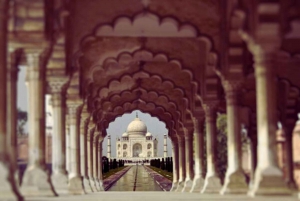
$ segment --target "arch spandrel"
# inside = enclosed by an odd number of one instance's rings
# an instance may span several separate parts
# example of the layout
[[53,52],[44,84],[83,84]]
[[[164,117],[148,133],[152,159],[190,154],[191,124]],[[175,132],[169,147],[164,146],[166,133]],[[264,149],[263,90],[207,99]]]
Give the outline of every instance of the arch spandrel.
[[[163,81],[158,77],[153,77],[145,79],[138,79],[137,82],[138,80],[140,84],[138,87],[138,83],[134,83],[129,76],[125,79],[124,79],[120,82],[114,82],[113,84],[116,88],[112,89],[111,88],[109,93],[109,90],[105,88],[99,92],[99,96],[95,97],[96,98],[98,103],[107,100],[109,100],[111,96],[124,92],[128,87],[128,90],[133,91],[133,90],[137,91],[138,89],[150,91],[155,91],[160,94],[168,96],[168,97],[179,105],[185,104],[184,99],[188,104],[189,102],[187,97],[183,94],[185,93],[184,89],[178,88],[173,89],[173,84],[169,81],[160,82]],[[189,107],[187,104],[185,107]],[[120,88],[117,90],[115,89]],[[107,95],[107,97],[104,96]]]
[[152,114],[158,114],[156,115],[164,114],[168,116],[169,121],[173,122],[174,124],[181,121],[179,120],[181,119],[176,118],[176,115],[174,119],[174,114],[171,113],[163,107],[153,102],[145,101],[141,100],[137,101],[136,100],[129,102],[129,101],[115,107],[114,108],[113,110],[107,111],[100,110],[96,111],[95,112],[98,119],[103,119],[105,116],[106,115],[110,113],[118,113],[122,114],[122,112],[133,109],[139,109],[141,110],[150,112]]
[[105,128],[107,128],[110,123],[116,120],[115,119],[119,117],[126,113],[130,113],[135,110],[138,109],[142,111],[142,112],[149,113],[152,117],[156,117],[161,121],[165,123],[166,127],[169,131],[169,133],[175,133],[176,128],[175,123],[176,122],[169,120],[173,117],[172,116],[170,113],[166,112],[161,108],[159,107],[155,107],[153,103],[147,103],[149,104],[144,103],[144,105],[140,107],[140,108],[133,104],[127,103],[126,106],[122,107],[120,105],[117,110],[119,111],[111,113],[106,113],[105,116],[105,118],[101,121],[101,125]]
[[177,119],[183,116],[182,112],[185,112],[185,107],[182,106],[181,108],[177,106],[177,104],[168,99],[168,97],[161,95],[154,91],[150,91],[150,92],[143,90],[138,90],[134,92],[128,91],[122,92],[122,94],[120,95],[115,95],[110,99],[102,103],[100,107],[97,108],[100,110],[110,110],[110,109],[129,101],[143,100],[155,102],[157,104],[162,106],[168,110],[174,111],[176,115]]
[[[115,105],[115,106],[108,105],[109,109],[114,108],[108,112],[114,112],[116,108],[117,110],[118,108],[118,106],[122,106],[125,108],[131,108],[131,103],[134,104],[140,104],[140,108],[143,109],[141,106],[145,103],[150,103],[154,105],[147,105],[147,109],[155,110],[156,107],[161,107],[165,109],[163,110],[170,112],[171,115],[172,113],[172,119],[174,119],[174,121],[180,121],[181,114],[178,110],[170,108],[166,108],[166,106],[159,104],[158,105],[156,101],[155,103],[155,100],[150,101],[149,99],[140,99],[137,101],[135,99],[129,100],[122,102],[124,103],[119,103],[119,105]],[[104,115],[106,114],[102,112],[106,112],[106,110],[103,110],[99,109],[98,111],[97,109],[98,117],[99,118],[101,117],[98,115],[104,114]]]
[[[191,48],[186,51],[183,47],[184,52],[182,54],[174,55],[174,42],[170,43],[168,48],[172,49],[168,51],[163,47],[158,49],[148,50],[146,54],[144,50],[139,51],[126,53],[127,49],[123,49],[123,53],[120,55],[116,54],[120,51],[119,47],[116,51],[117,51],[114,56],[115,60],[111,57],[103,58],[102,62],[95,63],[91,66],[83,66],[85,77],[87,84],[96,80],[100,80],[102,82],[97,84],[101,85],[101,83],[106,83],[111,79],[119,77],[126,72],[127,74],[135,72],[140,70],[138,63],[141,61],[152,62],[163,62],[162,59],[167,57],[166,63],[173,63],[169,65],[174,65],[173,68],[180,63],[182,63],[180,67],[183,70],[189,70],[191,75],[195,75],[194,79],[199,85],[205,69],[206,63],[207,47],[206,49],[207,44],[202,40],[198,39],[196,43],[200,42],[204,46],[200,49],[204,50],[200,52],[196,50],[189,52]],[[164,52],[165,56],[154,57],[150,60],[149,56],[149,52]],[[163,68],[153,68],[156,70],[163,70]],[[182,47],[178,47],[176,51],[178,52]],[[170,58],[165,54],[171,54],[172,56]],[[133,58],[129,61],[129,54]],[[98,56],[99,56],[99,53],[92,53]],[[147,49],[147,47],[143,47],[143,49]],[[138,53],[137,56],[133,54]],[[172,71],[169,71],[170,75]],[[163,71],[161,74],[165,74]],[[141,54],[142,51],[144,55]],[[194,40],[193,44],[195,44]]]

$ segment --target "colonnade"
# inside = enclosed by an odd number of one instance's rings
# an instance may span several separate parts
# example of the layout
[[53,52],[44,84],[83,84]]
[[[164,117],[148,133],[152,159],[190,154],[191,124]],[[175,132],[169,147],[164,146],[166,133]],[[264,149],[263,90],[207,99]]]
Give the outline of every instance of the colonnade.
[[[249,185],[246,181],[246,176],[242,168],[241,131],[241,124],[239,116],[238,94],[241,84],[240,82],[224,80],[222,84],[225,90],[227,107],[227,146],[228,164],[225,179],[223,185],[217,172],[216,141],[217,130],[216,128],[217,102],[203,103],[204,112],[198,118],[194,118],[193,128],[195,145],[194,149],[190,142],[191,136],[190,134],[180,136],[173,138],[173,157],[180,160],[174,160],[174,169],[173,186],[171,191],[182,192],[216,193],[225,194],[248,194],[249,196],[262,195],[292,195],[295,189],[295,184],[293,180],[293,175],[289,177],[288,182],[284,182],[282,170],[278,166],[276,145],[276,118],[274,101],[271,100],[274,95],[274,82],[274,75],[271,71],[269,58],[265,58],[268,60],[263,63],[256,66],[257,84],[257,113],[258,119],[257,132],[258,143],[256,147],[254,142],[250,142],[249,146],[251,161],[250,180]],[[203,164],[204,154],[204,142],[203,129],[205,123],[206,129],[206,156],[207,164],[205,173]],[[288,159],[286,167],[290,169],[286,172],[293,172],[293,161]],[[191,154],[194,152],[195,169],[190,169]],[[189,185],[192,180],[192,186]],[[261,153],[256,156],[257,152]],[[290,154],[290,152],[283,154]],[[185,144],[183,140],[184,136]]]
[[[17,161],[17,151],[16,120],[17,108],[16,104],[17,76],[17,51],[12,50],[7,57],[6,50],[6,43],[1,35],[0,43],[1,49],[0,59],[2,58],[0,63],[1,79],[1,96],[0,105],[1,109],[0,122],[0,157],[0,178],[1,182],[0,189],[0,199],[22,200],[27,196],[55,196],[65,194],[83,194],[93,192],[103,191],[102,171],[102,132],[98,131],[93,123],[89,121],[90,115],[82,113],[83,105],[81,99],[71,98],[66,96],[68,81],[68,77],[54,77],[47,80],[45,75],[46,71],[44,66],[46,57],[44,49],[37,48],[27,49],[22,53],[26,55],[27,62],[26,83],[28,90],[29,103],[28,118],[29,127],[28,146],[28,163],[20,187],[19,184]],[[46,89],[51,95],[51,102],[53,109],[52,164],[52,174],[51,176],[46,168],[45,153],[45,101]]]
[[[49,78],[46,83],[44,62],[45,54],[42,49],[27,49],[25,53],[27,60],[27,82],[29,102],[29,161],[20,188],[18,188],[16,174],[16,162],[6,163],[7,155],[12,155],[11,159],[16,159],[15,152],[10,149],[0,147],[0,151],[3,155],[1,168],[3,180],[9,178],[7,185],[14,188],[15,192],[2,188],[0,192],[5,192],[11,196],[30,196],[34,195],[45,196],[55,196],[61,194],[80,194],[103,191],[101,164],[103,134],[92,121],[89,114],[83,111],[84,104],[78,97],[66,96],[66,89],[69,83],[66,77]],[[270,99],[275,96],[270,91],[274,77],[270,69],[269,56],[261,63],[256,64],[257,86],[258,141],[257,149],[259,152],[255,174],[251,181],[253,185],[249,187],[245,179],[245,175],[241,166],[241,150],[240,127],[237,97],[240,82],[223,81],[223,86],[226,92],[228,136],[228,166],[223,186],[216,169],[216,115],[218,102],[212,101],[203,103],[203,110],[201,115],[193,118],[193,124],[179,131],[177,138],[173,138],[173,158],[174,179],[171,191],[182,192],[215,193],[225,194],[230,193],[249,193],[250,195],[267,194],[290,194],[290,190],[282,179],[282,173],[277,164],[276,158],[275,141],[276,121],[273,111],[275,107]],[[52,96],[53,118],[53,126],[52,173],[51,177],[46,170],[45,157],[45,103],[46,85],[50,90]],[[6,97],[15,104],[9,104],[8,128],[15,124],[16,94],[11,92]],[[5,121],[2,116],[2,132],[1,136],[15,148],[16,136],[12,135],[13,129],[7,134],[3,125]],[[15,71],[11,70],[11,79],[0,87],[5,91],[7,82],[9,87],[14,92],[16,88],[16,79],[14,75]],[[15,64],[13,51],[9,64],[12,69]],[[205,151],[207,162],[205,175],[203,160]],[[6,108],[6,100],[1,100],[1,107]],[[206,135],[206,150],[204,150],[204,135]],[[195,154],[193,157],[193,139],[195,143]],[[7,168],[6,164],[11,164],[13,168]],[[206,133],[203,133],[204,123],[206,127]],[[1,60],[1,65],[8,65]],[[192,166],[195,161],[195,168]]]
[[[27,80],[29,109],[28,113],[29,133],[29,152],[28,164],[22,180],[21,186],[18,186],[16,155],[16,85],[17,79],[16,72],[18,48],[8,50],[7,42],[8,0],[2,0],[0,4],[0,142],[0,198],[22,200],[24,196],[55,196],[63,194],[83,194],[93,192],[103,191],[103,184],[101,167],[102,146],[104,131],[93,123],[92,117],[85,110],[86,104],[79,96],[79,91],[72,88],[66,90],[70,82],[68,77],[56,75],[54,77],[46,76],[47,72],[46,64],[49,58],[49,49],[48,44],[30,45],[22,48],[27,62]],[[217,142],[216,115],[219,102],[215,99],[202,101],[202,115],[194,115],[192,123],[178,130],[177,136],[172,138],[173,144],[173,186],[171,191],[180,192],[187,192],[233,194],[247,193],[252,196],[257,195],[292,194],[291,190],[282,178],[282,172],[278,166],[276,152],[276,114],[274,62],[279,45],[272,41],[267,44],[253,44],[245,39],[249,50],[253,54],[256,83],[257,129],[257,148],[253,143],[251,147],[253,160],[255,162],[257,152],[257,165],[252,167],[251,185],[247,184],[241,164],[241,150],[240,127],[237,96],[240,86],[240,81],[225,79],[221,81],[226,95],[228,135],[228,165],[224,183],[222,184],[216,165]],[[52,166],[52,175],[46,170],[45,153],[45,93],[51,93],[54,119],[53,131]],[[289,185],[292,186],[292,163],[290,150],[288,148],[288,167]],[[204,167],[204,153],[206,153],[206,167]],[[206,150],[204,150],[204,135],[206,139]],[[193,157],[193,138],[195,150]],[[203,133],[204,124],[207,132]]]

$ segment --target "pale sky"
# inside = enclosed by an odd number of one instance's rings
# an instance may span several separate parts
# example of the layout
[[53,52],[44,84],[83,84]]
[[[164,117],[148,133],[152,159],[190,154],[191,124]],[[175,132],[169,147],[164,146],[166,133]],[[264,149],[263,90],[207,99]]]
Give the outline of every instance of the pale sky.
[[[115,147],[116,137],[120,137],[126,130],[128,125],[135,117],[137,112],[138,112],[139,117],[146,125],[148,130],[152,135],[158,139],[158,156],[163,156],[163,135],[168,134],[168,130],[166,128],[164,123],[160,121],[155,117],[151,117],[149,114],[140,112],[140,111],[134,111],[129,114],[125,114],[121,117],[119,117],[113,122],[111,122],[106,132],[111,135],[112,147],[111,146],[112,152],[112,157],[115,157],[116,153]],[[19,71],[18,88],[18,107],[25,111],[27,111],[28,106],[27,105],[28,100],[27,97],[27,88],[25,84],[26,68],[21,66]],[[172,152],[172,146],[169,137],[167,143],[168,152],[168,156],[171,156]],[[103,143],[103,155],[106,155],[107,151],[107,136]],[[28,130],[26,124],[26,131]]]

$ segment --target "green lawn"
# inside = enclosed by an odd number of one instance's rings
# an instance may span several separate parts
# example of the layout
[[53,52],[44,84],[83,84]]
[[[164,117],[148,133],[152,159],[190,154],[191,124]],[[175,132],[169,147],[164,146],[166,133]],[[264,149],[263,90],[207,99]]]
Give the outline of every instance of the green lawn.
[[165,170],[162,170],[162,169],[151,166],[146,166],[150,168],[161,175],[170,180],[173,181],[173,173],[169,172]]
[[120,167],[115,169],[111,169],[109,172],[103,173],[103,179],[105,179],[114,174],[122,170],[128,166],[122,166],[124,167]]

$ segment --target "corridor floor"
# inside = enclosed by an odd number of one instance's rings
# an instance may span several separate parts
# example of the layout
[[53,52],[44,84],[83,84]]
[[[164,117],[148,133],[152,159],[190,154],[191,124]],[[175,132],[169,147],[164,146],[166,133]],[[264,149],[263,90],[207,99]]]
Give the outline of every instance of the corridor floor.
[[295,201],[300,200],[295,197],[282,197],[278,196],[264,197],[260,197],[252,198],[245,195],[222,195],[216,194],[214,195],[210,194],[188,193],[162,192],[153,191],[153,192],[149,191],[145,192],[113,192],[106,191],[106,192],[91,193],[91,194],[72,196],[64,196],[52,198],[47,197],[39,198],[28,198],[25,200],[32,201],[162,201],[221,201]]
[[279,196],[261,197],[257,197],[253,198],[245,195],[227,195],[211,194],[189,193],[167,192],[162,191],[160,187],[156,183],[149,175],[143,166],[133,166],[130,170],[111,187],[109,191],[93,193],[82,195],[63,195],[59,197],[36,197],[26,198],[26,201],[161,201],[199,201],[197,200],[206,201],[293,201],[300,200],[295,196],[284,197]]
[[146,170],[144,166],[138,165],[131,167],[124,176],[123,176],[108,190],[111,191],[162,191],[162,190],[152,177],[150,177]]

